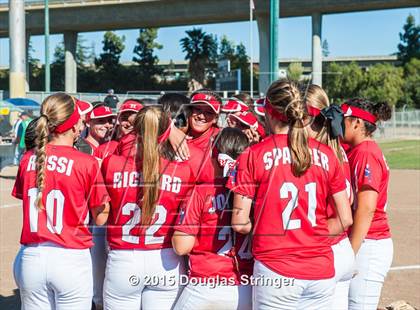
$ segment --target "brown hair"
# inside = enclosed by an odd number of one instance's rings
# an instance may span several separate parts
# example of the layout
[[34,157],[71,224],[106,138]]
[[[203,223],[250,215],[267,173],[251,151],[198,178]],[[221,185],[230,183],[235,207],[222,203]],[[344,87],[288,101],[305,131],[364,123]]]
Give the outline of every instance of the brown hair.
[[163,111],[162,107],[154,106],[147,106],[138,112],[134,125],[135,131],[138,135],[138,142],[141,147],[142,168],[143,182],[143,196],[140,203],[142,210],[141,225],[150,225],[151,221],[152,221],[159,195],[160,165],[160,157],[163,154],[165,145],[167,145],[168,141],[158,144],[158,137],[163,134],[170,124],[171,121],[168,114]]
[[215,143],[216,149],[221,153],[228,154],[231,158],[236,160],[241,153],[249,146],[249,142],[247,137],[245,133],[243,133],[239,128],[234,128],[226,127],[219,133],[216,139],[216,145]]
[[[372,114],[376,117],[378,121],[385,121],[389,120],[392,116],[392,110],[390,106],[387,102],[378,102],[376,103],[366,99],[362,98],[352,98],[345,102],[347,105],[356,107],[366,111]],[[376,124],[363,120],[365,129],[366,136],[371,136],[376,129],[377,128]]]
[[[330,125],[328,121],[320,114],[313,119],[312,126],[313,130],[317,132],[315,139],[322,143],[327,145],[331,147],[335,152],[337,157],[342,164],[343,160],[343,155],[340,144],[338,138],[332,138],[330,132]],[[330,106],[330,102],[326,93],[320,86],[314,84],[310,84],[305,90],[305,96],[304,96],[306,105],[314,107],[320,110]]]
[[37,136],[35,140],[36,170],[36,185],[38,189],[38,193],[36,201],[36,204],[39,209],[43,209],[44,207],[42,203],[42,194],[45,184],[46,147],[50,133],[52,133],[53,129],[68,119],[74,111],[75,107],[74,99],[71,96],[64,93],[57,93],[47,97],[42,103],[40,111],[41,115],[37,121],[35,132],[37,132]]
[[288,144],[291,152],[292,162],[292,171],[294,175],[298,177],[304,174],[311,165],[311,157],[308,144],[308,133],[305,127],[305,121],[308,116],[306,106],[302,99],[298,85],[293,82],[286,80],[277,80],[271,84],[267,92],[267,97],[275,109],[287,116],[289,129],[288,136]]

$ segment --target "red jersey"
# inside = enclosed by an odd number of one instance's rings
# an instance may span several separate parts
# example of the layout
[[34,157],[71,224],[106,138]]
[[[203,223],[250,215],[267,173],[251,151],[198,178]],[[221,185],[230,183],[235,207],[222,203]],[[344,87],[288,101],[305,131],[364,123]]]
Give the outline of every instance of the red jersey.
[[[216,180],[216,175],[215,170],[217,169],[215,166],[214,158],[217,158],[217,150],[214,146],[216,137],[220,130],[216,127],[211,127],[207,132],[200,136],[191,140],[188,140],[188,144],[190,151],[190,157],[189,161],[192,168],[196,176],[196,183],[217,183],[219,184],[221,180]],[[223,179],[221,183],[226,183]]]
[[[353,148],[349,151],[348,155],[352,176],[352,184],[354,188],[354,192],[357,193],[360,188],[364,186],[370,187],[370,188],[378,193],[378,197],[376,209],[372,221],[371,225],[365,239],[383,239],[391,237],[386,211],[387,207],[387,203],[389,176],[389,168],[382,152],[378,145],[373,141],[364,141]],[[355,200],[353,206],[355,210],[357,207],[357,195],[355,195]]]
[[107,237],[111,249],[132,249],[147,250],[167,248],[171,248],[171,239],[179,212],[179,206],[193,187],[195,178],[187,162],[181,162],[169,161],[162,158],[160,162],[160,185],[159,198],[156,207],[155,215],[149,227],[141,227],[141,207],[138,203],[141,197],[141,163],[137,162],[131,157],[112,155],[104,159],[101,169],[111,198],[111,208],[108,220]]
[[[249,235],[233,234],[231,226],[231,219],[232,207],[228,196],[230,192],[225,187],[217,186],[213,184],[205,184],[196,186],[190,199],[184,204],[185,208],[182,212],[181,223],[174,228],[187,234],[196,236],[196,242],[189,256],[190,270],[190,276],[197,278],[214,278],[225,279],[231,285],[240,283],[240,275],[245,274],[249,276],[252,275],[253,267],[253,261],[250,246],[250,239]],[[235,253],[237,253],[236,257],[238,264],[236,264]],[[233,244],[235,251],[232,251]]]
[[191,144],[202,150],[207,154],[208,153],[212,153],[214,146],[214,142],[215,138],[219,132],[221,130],[217,127],[213,126],[214,127],[210,127],[208,131],[197,137],[188,141],[190,145]]
[[239,157],[239,164],[236,176],[231,176],[231,186],[234,192],[254,200],[254,233],[252,251],[255,258],[272,270],[282,275],[299,279],[314,280],[330,278],[334,276],[333,255],[330,244],[326,210],[329,197],[338,192],[345,190],[345,179],[335,154],[330,148],[313,139],[309,139],[309,147],[312,159],[312,166],[300,177],[295,177],[292,172],[291,165],[291,157],[286,134],[269,136],[260,143],[252,146]]
[[[345,152],[344,148],[340,147],[340,152],[341,150],[342,154],[343,161],[340,166],[343,171],[346,181],[346,192],[351,206],[353,199],[353,191],[351,185],[351,175],[349,161]],[[336,216],[336,212],[334,200],[331,198],[328,205],[327,212],[328,218]],[[334,245],[338,243],[342,240],[346,238],[348,236],[347,231],[346,231],[341,234],[337,236],[332,236],[331,241],[333,246]]]
[[103,205],[110,199],[103,184],[103,180],[97,160],[93,157],[78,151],[70,146],[48,145],[46,149],[45,185],[42,197],[44,209],[39,210],[35,204],[38,191],[36,184],[36,157],[33,151],[26,152],[21,161],[12,194],[16,198],[23,200],[23,225],[20,243],[25,245],[46,242],[53,242],[67,248],[84,249],[92,246],[92,236],[87,227],[89,209]]
[[94,156],[100,159],[103,159],[115,153],[117,148],[119,144],[119,142],[114,140],[112,140],[98,146],[94,151]]

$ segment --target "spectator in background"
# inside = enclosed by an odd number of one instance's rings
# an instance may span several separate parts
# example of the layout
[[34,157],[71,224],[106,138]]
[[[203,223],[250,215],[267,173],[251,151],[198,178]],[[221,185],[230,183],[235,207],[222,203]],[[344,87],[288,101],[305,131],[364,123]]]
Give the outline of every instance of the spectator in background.
[[22,116],[20,113],[19,116],[17,120],[15,122],[12,129],[12,134],[13,144],[15,145],[14,164],[15,165],[19,165],[19,144],[17,140],[18,130],[20,125],[22,121]]
[[28,125],[32,120],[32,118],[30,118],[29,114],[23,111],[20,115],[21,121],[18,127],[16,138],[17,156],[17,162],[20,162],[20,160],[22,156],[25,151],[25,137],[26,129]]
[[107,93],[109,94],[105,97],[104,102],[106,106],[112,109],[116,109],[119,101],[118,97],[114,94],[114,90],[112,89],[108,89]]

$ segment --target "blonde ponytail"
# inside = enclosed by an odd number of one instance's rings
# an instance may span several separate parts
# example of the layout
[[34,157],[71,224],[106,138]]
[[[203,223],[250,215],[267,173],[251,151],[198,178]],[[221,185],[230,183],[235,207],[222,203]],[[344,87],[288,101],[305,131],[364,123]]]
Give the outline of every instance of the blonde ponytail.
[[[341,164],[343,161],[343,153],[338,138],[333,138],[331,134],[330,122],[321,115],[315,117],[313,121],[314,130],[317,131],[316,140],[331,147],[334,151]],[[319,86],[314,84],[310,84],[306,91],[305,98],[305,102],[307,106],[311,106],[321,110],[330,106],[329,98],[324,90]]]
[[158,138],[168,127],[170,123],[169,115],[163,112],[161,107],[150,106],[144,108],[137,114],[135,122],[135,130],[139,136],[139,144],[141,145],[142,167],[142,172],[144,185],[143,190],[143,196],[140,203],[142,210],[141,225],[150,225],[153,219],[156,207],[156,204],[159,198],[160,166],[160,158],[163,144],[159,145]]
[[36,184],[38,191],[37,197],[35,203],[38,209],[44,209],[42,201],[42,196],[45,184],[46,174],[45,176],[46,160],[47,156],[46,151],[46,147],[50,135],[54,128],[68,119],[72,114],[75,108],[76,108],[72,97],[64,93],[57,93],[47,97],[43,102],[41,106],[41,115],[37,121],[36,130],[38,134],[35,140],[36,170]]
[[305,122],[308,116],[306,107],[301,97],[300,91],[297,85],[291,81],[283,80],[278,80],[271,84],[267,92],[267,97],[275,109],[287,116],[289,128],[288,139],[288,144],[291,152],[292,162],[292,171],[294,175],[298,177],[304,174],[311,165],[311,157],[308,142],[308,133],[305,127]]

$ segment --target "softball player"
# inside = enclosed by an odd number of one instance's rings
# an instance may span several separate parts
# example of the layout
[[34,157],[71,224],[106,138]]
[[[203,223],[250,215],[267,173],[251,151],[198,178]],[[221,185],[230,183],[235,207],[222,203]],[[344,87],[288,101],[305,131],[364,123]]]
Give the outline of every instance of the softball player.
[[387,103],[376,103],[363,99],[353,99],[346,102],[341,106],[345,116],[345,132],[344,139],[351,147],[348,154],[355,194],[354,213],[354,223],[351,231],[350,238],[353,249],[356,254],[356,276],[351,280],[349,298],[349,309],[376,309],[379,301],[382,286],[386,275],[391,265],[393,256],[393,246],[387,216],[387,195],[389,179],[389,168],[382,152],[379,147],[372,138],[378,120],[384,121],[391,118],[391,109]]
[[36,130],[38,135],[35,141],[35,149],[27,152],[21,161],[12,195],[23,200],[23,227],[20,241],[22,245],[14,264],[14,276],[21,293],[22,309],[90,309],[92,297],[92,268],[89,249],[93,244],[91,235],[86,225],[90,210],[97,225],[102,225],[107,221],[109,197],[104,186],[97,161],[89,155],[84,154],[73,148],[73,144],[80,134],[82,127],[79,111],[73,97],[66,94],[59,93],[46,97],[41,107],[41,115],[37,121]]
[[119,140],[124,136],[132,132],[135,118],[138,111],[139,111],[144,107],[138,100],[128,99],[120,106],[119,111],[117,118],[117,124],[115,128],[114,126],[114,131],[112,140],[104,143],[98,146],[94,152],[94,156],[100,159],[103,159],[108,156],[115,153],[119,143]]
[[106,158],[101,167],[111,198],[111,208],[107,232],[107,237],[110,248],[107,262],[104,286],[104,309],[171,309],[180,291],[179,276],[184,273],[183,260],[174,253],[170,243],[180,204],[185,198],[194,183],[195,178],[187,162],[175,161],[175,153],[167,141],[172,127],[172,121],[161,107],[150,106],[143,108],[136,116],[134,131],[139,135],[133,140],[134,134],[126,135],[127,148],[122,146],[120,151],[124,156],[113,155]]
[[[239,234],[232,234],[231,223],[231,200],[229,196],[229,190],[222,184],[210,184],[197,185],[190,199],[186,202],[181,224],[177,225],[172,240],[174,248],[178,255],[184,255],[189,254],[190,275],[190,282],[184,289],[174,309],[251,309],[251,286],[241,285],[241,276],[245,275],[249,277],[252,273],[253,260],[250,251],[250,237]],[[235,164],[235,159],[248,145],[247,137],[240,130],[232,128],[225,128],[218,137],[216,146],[219,152],[218,159],[219,164],[218,173],[226,177],[233,171]]]
[[[308,137],[305,126],[308,120],[306,107],[295,84],[281,80],[275,82],[269,87],[265,104],[267,123],[273,134],[240,155],[236,181],[234,207],[232,218],[232,225],[234,230],[241,233],[250,233],[253,226],[253,236],[252,251],[255,259],[254,277],[257,281],[253,288],[253,309],[328,309],[335,286],[333,255],[328,237],[329,233],[340,233],[351,224],[351,213],[345,189],[345,179],[336,156],[330,148]],[[332,197],[335,203],[339,218],[326,218],[327,201]],[[254,200],[254,225],[250,220],[251,205]]]
[[[312,124],[308,128],[311,137],[322,143],[330,146],[335,152],[338,158],[346,180],[346,189],[350,205],[353,203],[353,195],[351,187],[351,177],[348,159],[338,139],[342,134],[342,127],[343,115],[341,110],[336,106],[330,106],[328,97],[325,92],[321,87],[311,84],[306,90],[305,99],[308,109],[308,113],[313,119]],[[348,309],[348,297],[350,281],[354,271],[354,262],[355,256],[346,232],[343,233],[336,236],[331,236],[331,243],[334,256],[335,278],[337,282],[332,302],[331,309],[337,310],[344,309]],[[327,211],[328,217],[336,217],[334,201],[330,201]]]

